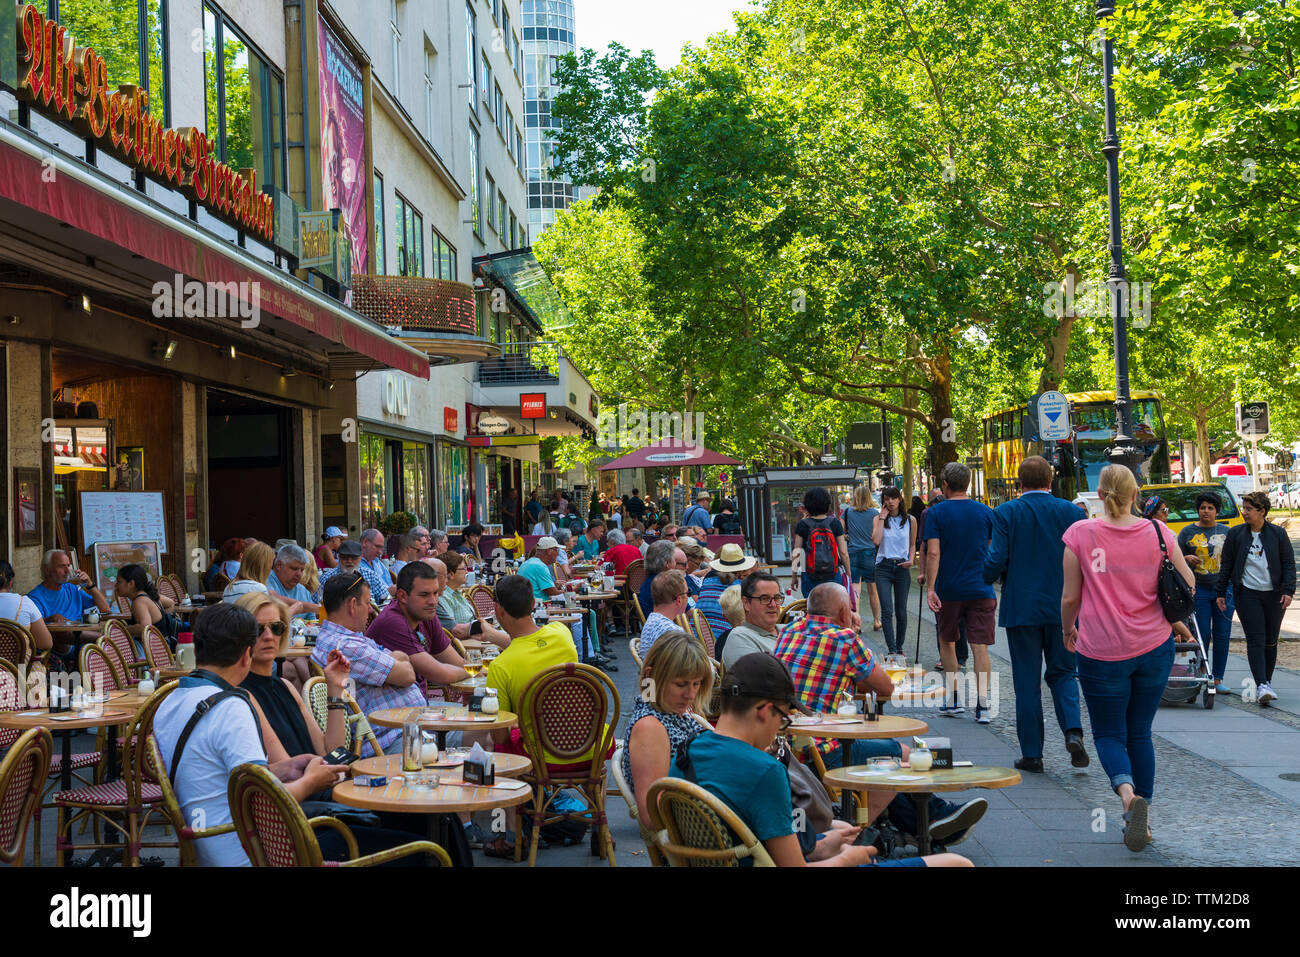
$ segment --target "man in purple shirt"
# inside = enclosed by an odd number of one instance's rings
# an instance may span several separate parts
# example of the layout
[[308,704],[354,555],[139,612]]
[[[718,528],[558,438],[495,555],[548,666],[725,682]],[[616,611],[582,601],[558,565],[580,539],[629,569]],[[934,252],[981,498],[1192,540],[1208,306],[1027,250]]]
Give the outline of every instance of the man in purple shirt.
[[[370,610],[369,586],[358,571],[334,575],[323,588],[323,603],[328,618],[321,626],[312,658],[320,667],[325,668],[331,650],[338,649],[352,664],[350,676],[356,683],[356,701],[366,715],[382,709],[423,706],[426,698],[416,682],[416,673],[406,653],[386,650],[363,633]],[[376,740],[385,753],[400,743],[401,728],[375,729]],[[367,742],[365,753],[369,754],[370,748]]]
[[367,637],[386,649],[406,654],[417,675],[417,682],[422,691],[427,691],[428,685],[448,685],[469,677],[436,615],[442,589],[439,575],[434,568],[421,560],[405,565],[397,577],[395,599],[377,616],[366,631]]

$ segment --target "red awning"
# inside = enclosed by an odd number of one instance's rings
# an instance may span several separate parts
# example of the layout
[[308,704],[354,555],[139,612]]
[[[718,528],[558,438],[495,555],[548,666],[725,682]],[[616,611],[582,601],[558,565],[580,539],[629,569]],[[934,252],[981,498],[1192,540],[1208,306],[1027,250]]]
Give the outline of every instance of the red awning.
[[710,450],[701,444],[687,445],[676,439],[660,440],[599,467],[600,471],[633,469],[640,468],[727,465],[741,465],[740,461]]
[[219,253],[168,221],[166,215],[153,216],[113,197],[112,193],[59,168],[56,188],[43,183],[41,159],[5,143],[0,143],[0,197],[45,215],[199,282],[222,283],[259,282],[261,309],[328,341],[420,379],[430,378],[428,356],[401,343],[363,319],[349,319],[341,305],[334,309],[291,288],[298,280],[280,272],[273,280],[240,259],[236,246],[230,255]]

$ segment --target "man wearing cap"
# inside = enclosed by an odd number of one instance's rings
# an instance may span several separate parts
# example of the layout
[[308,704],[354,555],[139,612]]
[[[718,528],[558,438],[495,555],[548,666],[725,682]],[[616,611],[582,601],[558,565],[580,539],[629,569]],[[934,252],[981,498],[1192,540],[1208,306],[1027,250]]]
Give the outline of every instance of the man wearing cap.
[[708,564],[709,571],[701,583],[696,606],[704,615],[713,630],[715,640],[732,628],[723,611],[720,602],[722,593],[738,581],[746,577],[756,564],[756,559],[751,556],[745,556],[739,545],[727,542],[719,551],[717,558]]
[[323,571],[320,576],[322,586],[337,574],[348,572],[359,572],[369,587],[372,600],[379,605],[387,603],[390,597],[390,586],[385,584],[362,560],[363,550],[361,542],[348,540],[342,543],[339,548],[339,566]]
[[329,526],[322,535],[322,543],[314,550],[314,556],[318,569],[334,568],[337,564],[337,552],[340,545],[347,537],[345,531],[337,526]]
[[710,517],[708,506],[712,498],[711,494],[706,490],[700,489],[695,496],[695,504],[686,510],[681,520],[681,526],[697,526],[706,531],[711,530],[713,526]]
[[[533,589],[535,601],[543,603],[562,594],[564,589],[556,584],[551,568],[558,555],[559,545],[555,537],[545,536],[539,540],[534,548],[533,555],[520,566],[519,574],[529,581]],[[582,648],[584,631],[589,634],[592,647],[589,663],[597,664],[609,671],[617,671],[617,667],[611,663],[611,659],[601,653],[593,625],[594,613],[588,613],[583,619],[573,623],[574,638],[577,648]]]

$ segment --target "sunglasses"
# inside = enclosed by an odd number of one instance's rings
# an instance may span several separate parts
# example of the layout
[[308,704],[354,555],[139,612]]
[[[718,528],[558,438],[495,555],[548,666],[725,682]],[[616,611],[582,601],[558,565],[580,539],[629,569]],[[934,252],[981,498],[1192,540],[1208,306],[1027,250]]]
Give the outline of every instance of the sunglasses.
[[263,624],[259,630],[259,636],[261,631],[269,629],[273,636],[278,637],[282,637],[286,632],[286,627],[283,621],[279,620],[269,623]]

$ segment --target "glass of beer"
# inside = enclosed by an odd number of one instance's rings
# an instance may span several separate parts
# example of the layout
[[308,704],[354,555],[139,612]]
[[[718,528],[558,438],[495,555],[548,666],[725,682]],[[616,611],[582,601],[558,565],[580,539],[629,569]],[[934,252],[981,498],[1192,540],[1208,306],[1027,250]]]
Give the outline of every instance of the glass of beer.
[[898,654],[889,654],[884,657],[883,664],[887,675],[893,684],[897,685],[906,677],[908,668],[906,658]]

